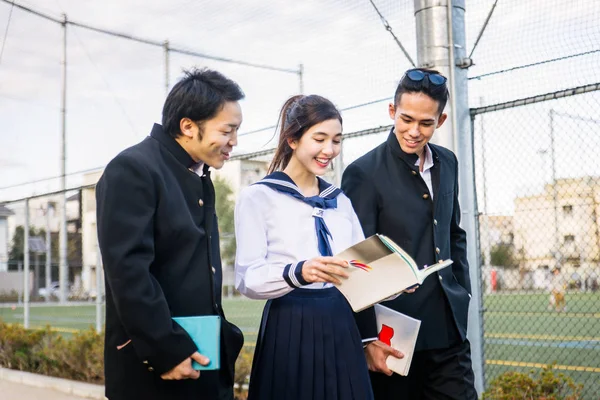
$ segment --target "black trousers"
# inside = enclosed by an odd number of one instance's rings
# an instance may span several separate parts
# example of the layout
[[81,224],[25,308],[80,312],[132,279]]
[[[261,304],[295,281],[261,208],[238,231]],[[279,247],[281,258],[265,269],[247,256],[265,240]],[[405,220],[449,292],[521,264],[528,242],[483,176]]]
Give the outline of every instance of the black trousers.
[[106,393],[106,397],[110,400],[234,400],[234,394],[232,385],[228,383],[229,379],[225,375],[225,371],[214,371],[202,371],[200,375],[207,379],[203,382],[201,382],[189,379],[185,380],[162,380],[158,375],[154,377],[155,384],[141,385],[138,383],[133,383],[126,387],[114,388]]
[[469,341],[465,341],[449,348],[419,351],[413,355],[409,374],[405,377],[394,373],[391,377],[379,373],[370,373],[375,399],[382,400],[477,400],[477,395],[474,385],[474,374],[472,368]]

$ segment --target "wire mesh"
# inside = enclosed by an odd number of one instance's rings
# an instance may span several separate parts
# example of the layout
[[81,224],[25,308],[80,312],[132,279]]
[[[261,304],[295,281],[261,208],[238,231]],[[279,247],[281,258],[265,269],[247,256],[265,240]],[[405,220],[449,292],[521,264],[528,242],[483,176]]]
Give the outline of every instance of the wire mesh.
[[[386,110],[401,73],[411,66],[368,0],[286,2],[234,1],[219,3],[183,0],[139,6],[135,2],[107,1],[101,4],[62,0],[51,2],[33,0],[18,2],[60,20],[65,12],[69,20],[160,42],[169,40],[169,46],[217,57],[296,70],[303,66],[303,75],[260,68],[170,51],[166,61],[164,48],[92,31],[79,25],[67,24],[67,188],[95,183],[103,165],[117,153],[147,135],[153,122],[159,122],[167,84],[172,87],[185,68],[204,66],[217,69],[239,82],[245,93],[243,126],[236,155],[241,156],[229,166],[239,172],[222,172],[232,186],[232,200],[241,188],[263,175],[272,154],[251,155],[274,147],[276,116],[284,99],[302,90],[327,96],[343,110],[345,134],[371,129],[370,133],[345,138],[340,164],[347,165],[386,139],[391,121]],[[503,371],[538,369],[549,363],[584,386],[583,398],[596,399],[600,393],[600,298],[599,217],[600,188],[598,160],[600,124],[596,116],[600,101],[599,91],[521,106],[516,102],[499,111],[474,115],[474,150],[480,238],[481,268],[484,296],[485,377],[488,384]],[[550,0],[543,2],[468,0],[465,5],[467,46],[475,64],[469,70],[469,94],[471,109],[598,83],[600,59],[600,3],[590,0]],[[0,199],[4,201],[57,190],[60,183],[56,177],[60,171],[62,26],[0,2],[0,29],[4,51],[0,63],[0,117],[3,122],[0,149]],[[77,203],[81,249],[80,261],[70,260],[70,291],[78,280],[84,290],[73,296],[70,310],[39,305],[31,310],[32,325],[46,322],[64,331],[94,324],[96,310],[91,302],[96,263],[95,211],[92,189],[85,189]],[[225,266],[224,308],[228,317],[243,329],[250,352],[256,339],[263,303],[238,297],[233,289],[231,264]],[[413,59],[417,59],[413,1],[373,1]],[[1,318],[21,323],[24,315],[17,292],[0,311]],[[6,205],[15,213],[8,218],[9,241],[23,218],[23,202]],[[32,227],[39,229],[46,224],[33,214],[53,200],[53,196],[30,201]],[[32,256],[33,280],[45,285],[45,264],[37,279]],[[475,50],[474,44],[494,4],[494,10]],[[19,259],[6,260],[9,270],[18,272]],[[58,259],[52,258],[52,283],[56,277]],[[57,224],[51,239],[57,242]]]

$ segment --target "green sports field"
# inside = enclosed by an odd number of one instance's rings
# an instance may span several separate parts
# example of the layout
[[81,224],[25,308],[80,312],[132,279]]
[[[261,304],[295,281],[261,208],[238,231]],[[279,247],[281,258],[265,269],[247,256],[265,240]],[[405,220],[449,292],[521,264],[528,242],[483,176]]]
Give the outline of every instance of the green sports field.
[[510,370],[528,371],[550,363],[557,363],[557,372],[561,372],[584,385],[584,399],[600,399],[600,293],[570,293],[566,294],[567,310],[561,313],[549,308],[549,294],[539,294],[497,294],[484,296],[484,327],[485,331],[484,352],[486,363],[486,378],[488,382],[503,371]]
[[[71,304],[67,306],[49,305],[42,303],[32,303],[30,309],[30,328],[42,328],[49,324],[56,331],[61,333],[70,334],[78,330],[94,327],[96,319],[96,308],[93,303],[83,304]],[[227,318],[236,324],[244,331],[247,344],[254,346],[257,334],[264,302],[237,298],[232,299],[224,299],[223,304]],[[4,321],[10,323],[23,323],[24,308],[18,305],[14,308],[0,304],[0,318]],[[101,311],[104,313],[104,306]]]
[[[557,372],[561,372],[584,385],[584,399],[600,400],[600,293],[567,293],[567,311],[559,312],[548,309],[548,294],[499,294],[487,295],[484,299],[485,357],[486,361],[485,374],[487,382],[506,370],[528,371],[553,362],[557,363]],[[68,334],[75,330],[84,329],[95,325],[95,306],[91,304],[66,307],[54,306],[30,307],[30,326],[41,326],[48,324],[57,330]],[[228,319],[237,324],[245,333],[247,346],[254,346],[264,302],[237,298],[224,300],[224,308]],[[0,307],[0,318],[7,322],[18,323],[23,322],[23,309],[19,307],[14,308]]]

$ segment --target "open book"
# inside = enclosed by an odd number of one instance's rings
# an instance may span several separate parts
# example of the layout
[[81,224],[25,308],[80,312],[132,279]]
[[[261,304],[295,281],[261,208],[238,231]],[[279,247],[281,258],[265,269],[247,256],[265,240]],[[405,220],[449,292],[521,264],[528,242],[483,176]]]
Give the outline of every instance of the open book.
[[381,305],[376,304],[374,307],[376,316],[378,337],[379,340],[392,347],[399,350],[404,354],[404,358],[400,359],[391,356],[387,356],[386,363],[389,369],[401,375],[406,376],[409,371],[420,326],[421,321],[408,316]]
[[452,264],[452,260],[441,260],[437,263],[420,269],[409,255],[390,239],[384,235],[376,234],[336,255],[348,261],[350,265],[348,269],[349,278],[342,280],[341,284],[336,285],[340,291],[344,295],[355,312],[360,311],[416,285],[421,284],[429,275],[442,269]]

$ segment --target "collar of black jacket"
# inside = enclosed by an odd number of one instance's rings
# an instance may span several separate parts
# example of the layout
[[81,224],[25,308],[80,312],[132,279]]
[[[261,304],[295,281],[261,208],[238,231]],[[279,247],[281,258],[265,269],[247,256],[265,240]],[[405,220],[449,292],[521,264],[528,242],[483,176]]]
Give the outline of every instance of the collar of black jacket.
[[[172,153],[175,158],[180,162],[187,168],[192,168],[198,165],[179,143],[172,137],[164,131],[162,125],[155,123],[152,129],[151,133],[151,137],[159,141],[162,145],[166,147],[168,151]],[[206,173],[209,167],[206,163],[202,171]]]
[[[394,154],[405,162],[409,168],[418,171],[418,166],[415,165],[419,157],[415,154],[409,154],[405,152],[401,149],[400,145],[394,131],[394,128],[392,128],[389,135],[387,139],[387,144],[388,146]],[[434,163],[434,168],[439,161],[439,158],[435,149],[433,145],[428,144],[431,150]]]

